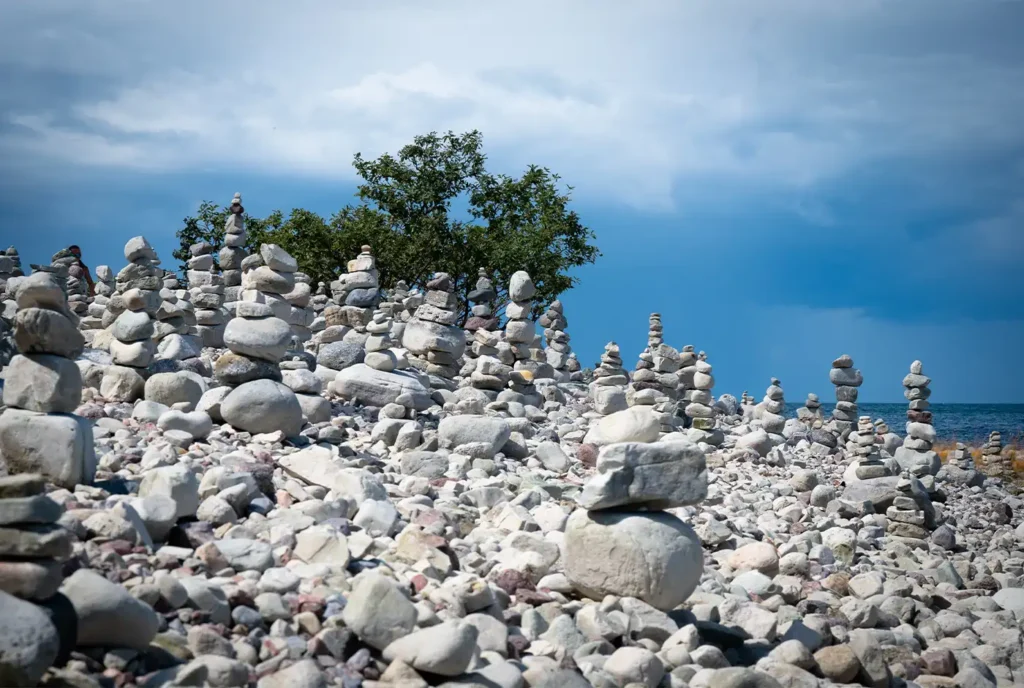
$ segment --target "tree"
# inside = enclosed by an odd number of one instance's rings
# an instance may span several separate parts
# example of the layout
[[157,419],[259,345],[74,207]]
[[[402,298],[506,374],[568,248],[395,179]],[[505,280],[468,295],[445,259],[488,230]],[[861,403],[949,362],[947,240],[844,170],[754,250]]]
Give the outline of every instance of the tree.
[[[537,286],[534,315],[539,316],[546,304],[578,282],[569,270],[595,261],[600,253],[590,242],[595,236],[568,207],[572,187],[560,188],[560,176],[534,164],[519,178],[487,172],[481,133],[474,131],[460,135],[431,133],[417,137],[394,156],[386,153],[371,161],[357,153],[352,162],[362,181],[357,190],[358,205],[346,205],[328,220],[311,211],[296,207],[286,219],[277,211],[264,219],[246,217],[249,251],[256,250],[260,243],[276,243],[293,255],[314,282],[334,280],[366,243],[377,257],[381,286],[391,289],[399,279],[423,288],[434,272],[441,271],[451,274],[460,304],[462,323],[469,314],[468,294],[475,286],[479,267],[486,269],[499,293],[499,307],[507,301],[507,285],[514,271],[527,270]],[[185,226],[177,233],[182,247],[173,255],[184,262],[188,258],[188,246],[199,238],[220,247],[227,210],[205,201],[195,217],[185,218]]]

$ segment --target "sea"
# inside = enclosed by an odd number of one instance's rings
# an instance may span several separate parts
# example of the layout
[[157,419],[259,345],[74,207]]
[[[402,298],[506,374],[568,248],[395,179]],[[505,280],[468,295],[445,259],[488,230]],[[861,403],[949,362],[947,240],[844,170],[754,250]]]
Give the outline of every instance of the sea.
[[[976,447],[984,442],[993,430],[1000,431],[1004,445],[1010,444],[1024,440],[1024,404],[963,404],[937,403],[929,407],[933,414],[933,422],[938,440],[944,442],[962,442]],[[896,403],[858,403],[858,415],[868,415],[874,420],[880,418],[885,420],[893,432],[903,435],[905,431],[907,405]],[[823,416],[829,417],[834,404],[822,402]],[[787,417],[795,417],[797,405],[787,403]]]

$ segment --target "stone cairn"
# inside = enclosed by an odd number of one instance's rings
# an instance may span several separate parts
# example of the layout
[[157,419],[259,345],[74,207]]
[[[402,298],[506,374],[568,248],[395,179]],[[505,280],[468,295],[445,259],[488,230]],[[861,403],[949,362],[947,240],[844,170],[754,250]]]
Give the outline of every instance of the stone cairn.
[[941,466],[939,456],[931,449],[935,439],[935,432],[932,422],[932,413],[928,409],[930,405],[928,399],[931,393],[929,387],[930,379],[923,374],[923,367],[921,361],[914,361],[910,367],[910,373],[903,379],[904,395],[909,401],[906,430],[907,436],[900,447],[895,451],[894,457],[904,471],[909,471],[913,476],[936,475]]
[[[500,321],[494,313],[493,307],[497,296],[496,291],[484,268],[479,268],[477,281],[475,287],[468,295],[468,300],[471,305],[470,310],[470,316],[464,325],[467,342],[473,341],[465,350],[465,361],[460,374],[465,379],[470,378],[477,368],[477,339],[476,335],[479,330],[485,333],[497,331]],[[497,342],[497,337],[490,337],[485,334],[481,339],[482,346],[489,346],[493,348]]]
[[283,296],[290,306],[288,321],[292,329],[294,335],[301,344],[311,340],[313,335],[312,326],[316,316],[315,310],[311,305],[312,291],[309,275],[297,270],[294,274],[295,278],[295,285],[293,290]]
[[963,443],[957,442],[954,449],[948,456],[948,463],[964,471],[975,469],[975,464],[974,459],[969,448]]
[[[700,541],[694,531],[675,516],[663,510],[699,504],[707,495],[707,473],[703,451],[692,442],[611,443],[601,448],[596,461],[597,473],[587,481],[577,501],[582,508],[574,511],[567,521],[564,540],[565,574],[575,589],[591,599],[602,600],[608,595],[637,598],[658,609],[668,611],[687,599],[697,586],[703,571],[703,555]],[[648,571],[650,575],[636,576],[636,570]]]
[[98,265],[95,270],[95,293],[88,307],[87,316],[81,319],[80,328],[90,330],[97,330],[104,328],[103,317],[111,298],[116,292],[116,286],[114,273],[108,265]]
[[119,272],[116,279],[117,295],[108,302],[109,312],[117,314],[110,328],[111,339],[109,345],[113,363],[118,370],[108,369],[104,376],[108,381],[108,385],[101,385],[101,395],[120,401],[133,401],[141,395],[146,371],[156,354],[155,331],[156,314],[163,304],[159,291],[162,284],[162,273],[155,265],[157,258],[155,251],[144,237],[139,236],[129,240],[124,247],[124,255],[129,264]]
[[247,236],[244,224],[244,208],[242,204],[242,197],[240,193],[235,193],[229,207],[229,214],[225,223],[224,245],[218,253],[218,262],[221,273],[221,278],[224,288],[224,302],[229,314],[234,314],[234,304],[240,300],[242,277],[242,264],[247,256],[246,248]]
[[9,473],[39,473],[51,482],[72,490],[79,484],[90,484],[94,476],[96,465],[91,422],[72,414],[81,402],[83,383],[81,373],[74,360],[84,350],[84,339],[70,316],[66,295],[55,275],[48,272],[37,272],[21,281],[17,290],[18,311],[15,317],[14,338],[18,351],[6,369],[3,400],[7,408],[0,416],[0,465],[5,463]]
[[7,294],[7,283],[11,278],[24,276],[21,268],[20,257],[16,249],[12,246],[0,254],[0,296]]
[[194,307],[195,333],[200,339],[203,346],[213,348],[224,348],[224,330],[231,315],[225,307],[225,288],[222,282],[222,276],[214,272],[215,267],[213,255],[214,247],[205,241],[190,245],[190,258],[187,264],[188,270],[187,274],[190,291],[190,299]]
[[406,325],[412,318],[416,310],[423,302],[424,298],[422,294],[415,290],[411,290],[405,280],[398,280],[389,297],[390,301],[385,309],[386,313],[390,312],[392,326],[391,333],[394,342],[402,342]]
[[409,354],[409,365],[429,375],[432,388],[453,388],[452,380],[459,374],[459,361],[465,350],[465,335],[462,329],[455,325],[458,319],[456,298],[453,292],[453,281],[447,273],[439,272],[427,283],[427,290],[423,300],[405,327],[402,341]]
[[875,438],[875,429],[869,416],[861,416],[858,421],[856,433],[852,437],[854,444],[853,457],[854,475],[859,480],[868,480],[888,476],[890,473],[888,468],[881,458]]
[[326,326],[326,322],[323,313],[325,309],[331,302],[330,296],[328,293],[326,284],[323,282],[319,282],[316,291],[311,298],[310,304],[314,312],[314,318],[313,322],[310,326],[311,332],[316,335],[324,330]]
[[566,330],[567,326],[567,321],[564,315],[564,307],[558,299],[550,304],[545,312],[538,321],[539,325],[544,328],[543,333],[546,341],[545,354],[545,360],[553,368],[555,379],[559,382],[566,382],[570,380],[571,374],[570,365],[572,358],[572,353],[570,345],[570,336]]
[[518,271],[511,276],[508,291],[510,301],[505,308],[506,323],[505,328],[505,340],[511,347],[515,359],[514,370],[530,370],[531,353],[530,348],[536,337],[536,324],[529,318],[533,304],[532,298],[537,291],[529,274],[524,271]]
[[68,297],[68,309],[77,316],[83,316],[88,312],[89,297],[88,285],[84,278],[84,272],[78,264],[78,259],[67,249],[63,249],[52,256],[51,261],[52,271],[56,273],[63,284],[64,289]]
[[[156,313],[154,327],[154,340],[158,343],[172,335],[183,335],[188,333],[190,319],[194,321],[194,307],[187,299],[187,292],[181,290],[181,298],[178,294],[181,286],[176,275],[172,272],[164,270],[161,277],[162,283],[160,291],[161,304]],[[158,258],[153,265],[159,264]]]
[[846,441],[851,433],[858,418],[858,410],[857,405],[858,389],[864,381],[861,372],[853,367],[854,363],[851,357],[845,354],[833,361],[829,376],[830,382],[834,385],[837,402],[832,414],[832,426],[835,433],[841,441]]
[[379,276],[376,267],[376,260],[369,245],[363,245],[361,249],[361,253],[347,264],[347,273],[330,285],[334,301],[341,310],[329,318],[327,324],[341,325],[353,329],[345,336],[345,341],[351,341],[360,345],[364,343],[366,328],[380,299]]
[[294,392],[305,419],[311,424],[315,424],[329,422],[331,418],[331,403],[321,395],[323,380],[310,369],[308,362],[298,355],[286,355],[286,360],[281,360],[282,383]]
[[713,433],[716,422],[716,414],[712,392],[714,385],[714,378],[712,374],[712,366],[707,362],[705,353],[701,351],[693,364],[694,370],[692,377],[689,381],[693,388],[687,391],[688,398],[684,413],[690,420],[690,424],[697,441],[715,445],[720,443]]
[[899,446],[902,445],[903,439],[899,436],[892,432],[886,421],[881,418],[877,418],[874,422],[876,437],[876,441],[889,457],[892,457]]
[[290,307],[280,296],[293,290],[296,261],[278,246],[263,244],[259,255],[250,256],[245,260],[258,259],[263,264],[243,272],[243,299],[236,304],[236,315],[227,323],[223,339],[229,351],[218,358],[214,365],[214,377],[227,388],[219,408],[223,420],[238,429],[254,433],[283,432],[286,437],[299,434],[303,420],[303,411],[293,391],[281,383],[282,376],[280,364],[292,341],[292,331],[287,322],[278,315],[283,310],[286,317]]
[[785,407],[784,393],[780,381],[776,378],[771,378],[771,383],[765,394],[763,401],[763,412],[761,418],[762,427],[769,434],[781,435],[785,425],[785,419],[784,415]]
[[988,469],[994,472],[1001,472],[1007,469],[1002,455],[1003,449],[1001,434],[999,430],[995,430],[990,433],[989,438],[983,446],[981,451],[984,464]]
[[896,489],[902,494],[894,499],[893,503],[886,511],[887,524],[886,531],[889,536],[920,541],[927,538],[930,530],[934,527],[934,517],[930,518],[914,497],[913,486],[914,478],[905,471],[897,482]]
[[391,372],[398,368],[408,367],[408,362],[404,357],[400,360],[392,350],[394,344],[391,335],[392,324],[389,315],[382,309],[378,308],[374,313],[367,327],[368,336],[365,343],[365,356],[363,362],[369,367],[382,372]]
[[628,407],[625,388],[629,380],[627,372],[623,367],[619,346],[613,341],[607,344],[601,356],[600,361],[593,374],[594,378],[590,386],[590,395],[597,413],[603,415],[607,415],[624,410]]
[[808,425],[812,425],[816,420],[822,420],[823,416],[821,409],[821,403],[819,397],[814,393],[809,393],[803,407],[797,409],[797,416],[799,420]]

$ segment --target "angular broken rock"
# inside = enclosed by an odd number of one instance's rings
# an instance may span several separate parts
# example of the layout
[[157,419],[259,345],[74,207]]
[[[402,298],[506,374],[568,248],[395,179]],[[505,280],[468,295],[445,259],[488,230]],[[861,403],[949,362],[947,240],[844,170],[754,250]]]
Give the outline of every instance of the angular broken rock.
[[707,471],[704,452],[696,445],[688,442],[678,441],[645,444],[632,442],[607,445],[600,450],[597,462],[597,474],[587,482],[578,500],[581,506],[591,510],[625,506],[641,506],[653,509],[668,509],[700,503],[707,495]]

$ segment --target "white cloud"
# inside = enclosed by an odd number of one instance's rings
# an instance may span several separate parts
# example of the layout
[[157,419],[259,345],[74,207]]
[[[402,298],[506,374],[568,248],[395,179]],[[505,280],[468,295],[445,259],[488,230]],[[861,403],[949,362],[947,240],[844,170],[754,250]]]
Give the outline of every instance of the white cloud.
[[151,170],[236,167],[348,178],[352,153],[379,154],[430,130],[480,128],[492,159],[512,171],[534,161],[556,168],[582,193],[662,208],[671,206],[673,184],[707,177],[802,190],[861,165],[901,155],[923,156],[1023,144],[1024,93],[1008,84],[1024,82],[1024,65],[1009,33],[1001,45],[997,29],[1020,15],[1019,5],[916,1],[847,3],[839,0],[728,0],[711,4],[656,0],[625,4],[608,0],[528,1],[498,5],[467,1],[365,3],[201,1],[111,0],[81,4],[55,0],[0,4],[0,66],[67,75],[98,87],[75,92],[69,109],[7,100],[9,130],[0,139],[2,149],[80,164]]

